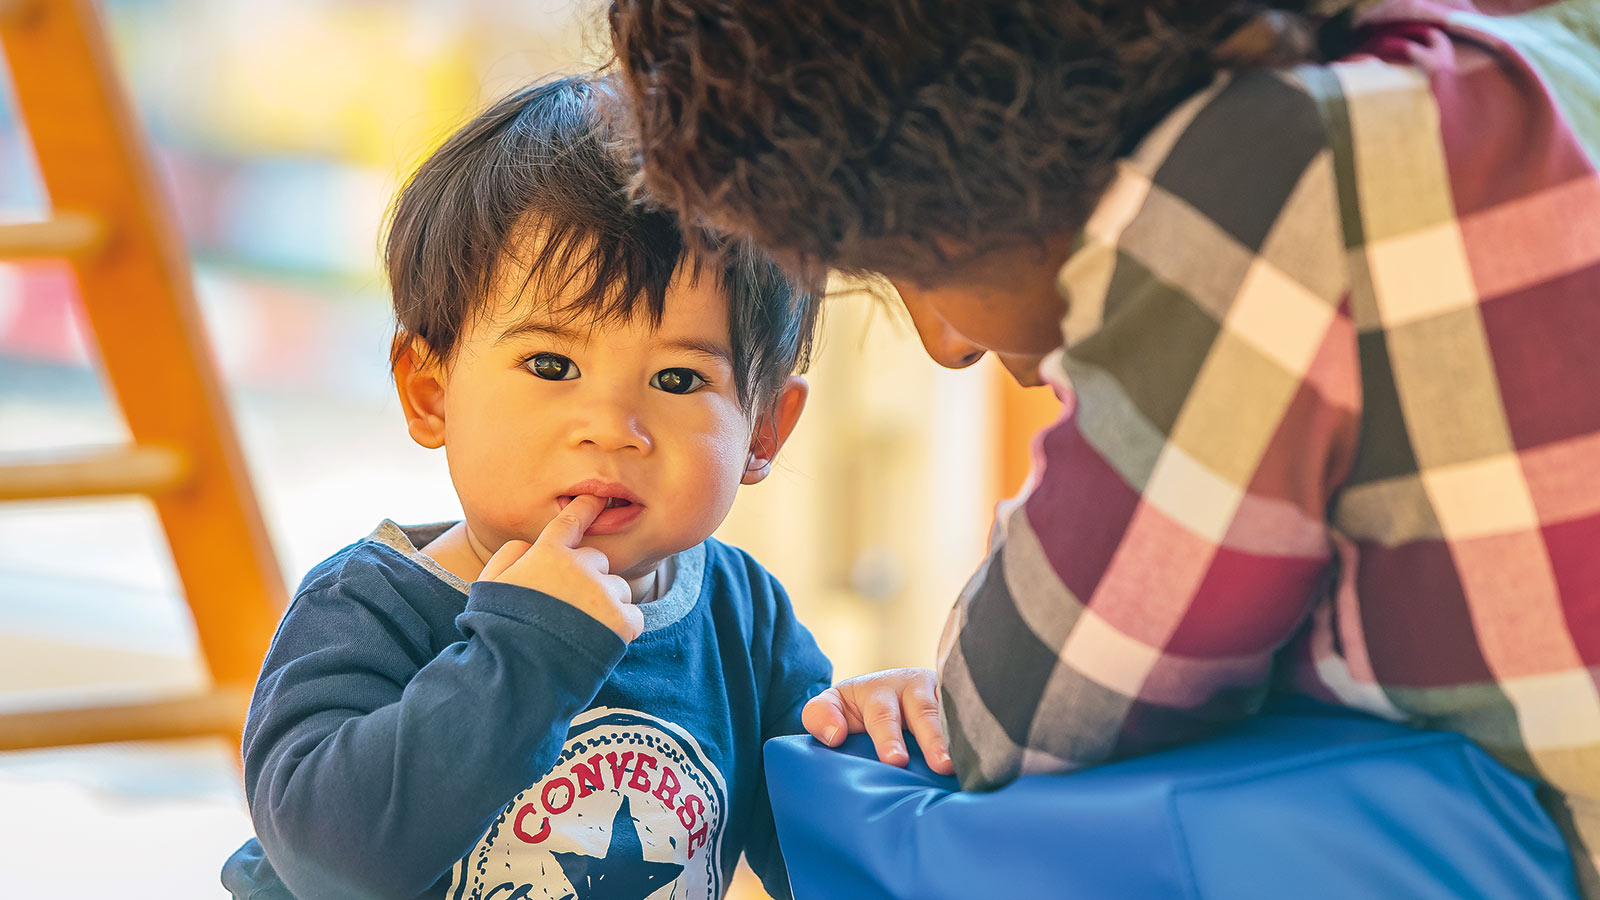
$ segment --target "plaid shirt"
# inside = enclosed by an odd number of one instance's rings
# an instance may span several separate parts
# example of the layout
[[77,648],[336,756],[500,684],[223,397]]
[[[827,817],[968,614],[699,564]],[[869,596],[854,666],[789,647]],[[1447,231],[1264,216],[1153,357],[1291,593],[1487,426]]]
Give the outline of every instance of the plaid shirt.
[[1067,770],[1196,738],[1257,710],[1273,684],[1412,724],[1463,732],[1512,768],[1541,780],[1549,809],[1575,841],[1588,896],[1600,897],[1584,847],[1600,844],[1600,534],[1600,0],[1496,3],[1520,12],[1487,16],[1465,0],[1406,1],[1367,11],[1362,54],[1334,64],[1227,76],[1174,112],[1125,160],[1058,279],[1068,303],[1064,347],[1043,368],[1066,400],[1063,418],[1037,438],[1031,485],[1000,511],[990,555],[953,610],[939,654],[943,711],[963,786],[988,789],[1027,773]]

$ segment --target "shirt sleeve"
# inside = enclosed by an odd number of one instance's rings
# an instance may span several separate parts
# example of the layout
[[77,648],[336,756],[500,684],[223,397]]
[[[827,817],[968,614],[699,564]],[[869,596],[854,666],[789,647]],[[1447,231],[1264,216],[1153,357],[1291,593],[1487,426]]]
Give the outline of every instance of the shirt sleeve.
[[1334,149],[1328,145],[1324,106],[1294,74],[1251,72],[1218,82],[1173,112],[1120,167],[1058,279],[1067,304],[1064,346],[1042,368],[1064,399],[1063,417],[1035,440],[1031,484],[999,511],[988,558],[961,595],[944,631],[939,662],[942,710],[961,784],[968,789],[996,788],[1023,774],[1069,770],[1190,740],[1260,708],[1276,651],[1302,626],[1330,565],[1326,506],[1348,468],[1358,436],[1360,380]]
[[261,845],[277,874],[296,896],[327,898],[414,897],[431,888],[483,833],[507,799],[551,766],[572,718],[587,707],[626,648],[620,638],[586,614],[548,595],[505,584],[478,582],[456,624],[465,638],[432,656],[412,610],[390,591],[360,591],[340,582],[297,596],[274,641],[256,690],[242,748],[251,813]]
[[[772,629],[770,674],[762,705],[762,742],[781,736],[798,734],[804,731],[800,718],[805,703],[831,685],[832,665],[809,631],[796,617],[790,601],[782,586],[768,576],[775,604]],[[745,851],[746,859],[770,895],[777,900],[787,900],[791,895],[787,871],[779,843],[768,791],[762,776]]]

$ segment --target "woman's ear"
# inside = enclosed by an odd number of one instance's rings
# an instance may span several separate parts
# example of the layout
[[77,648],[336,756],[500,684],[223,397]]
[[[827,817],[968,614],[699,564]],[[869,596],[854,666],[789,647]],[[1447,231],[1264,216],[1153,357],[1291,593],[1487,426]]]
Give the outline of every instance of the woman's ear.
[[416,338],[412,338],[406,346],[396,357],[393,368],[393,376],[410,435],[419,445],[431,449],[442,447],[445,442],[445,418],[446,376],[442,363]]
[[768,477],[773,462],[793,431],[805,406],[809,391],[808,383],[800,376],[789,376],[779,394],[756,423],[741,483],[746,485],[758,483]]

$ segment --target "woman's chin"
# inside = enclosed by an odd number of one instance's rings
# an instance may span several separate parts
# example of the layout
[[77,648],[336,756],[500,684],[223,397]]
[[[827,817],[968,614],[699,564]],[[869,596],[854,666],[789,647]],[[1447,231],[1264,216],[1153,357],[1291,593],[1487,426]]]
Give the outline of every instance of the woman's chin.
[[1040,365],[1047,354],[1023,354],[995,353],[996,357],[1017,383],[1024,387],[1042,386],[1044,382],[1039,373]]

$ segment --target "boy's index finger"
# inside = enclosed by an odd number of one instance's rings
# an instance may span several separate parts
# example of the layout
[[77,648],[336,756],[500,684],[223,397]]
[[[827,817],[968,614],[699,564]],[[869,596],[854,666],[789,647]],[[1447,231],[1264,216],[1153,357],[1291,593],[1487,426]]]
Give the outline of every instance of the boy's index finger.
[[570,549],[577,549],[589,527],[604,509],[607,501],[593,495],[578,495],[557,516],[550,521],[540,535],[539,542],[554,541]]

